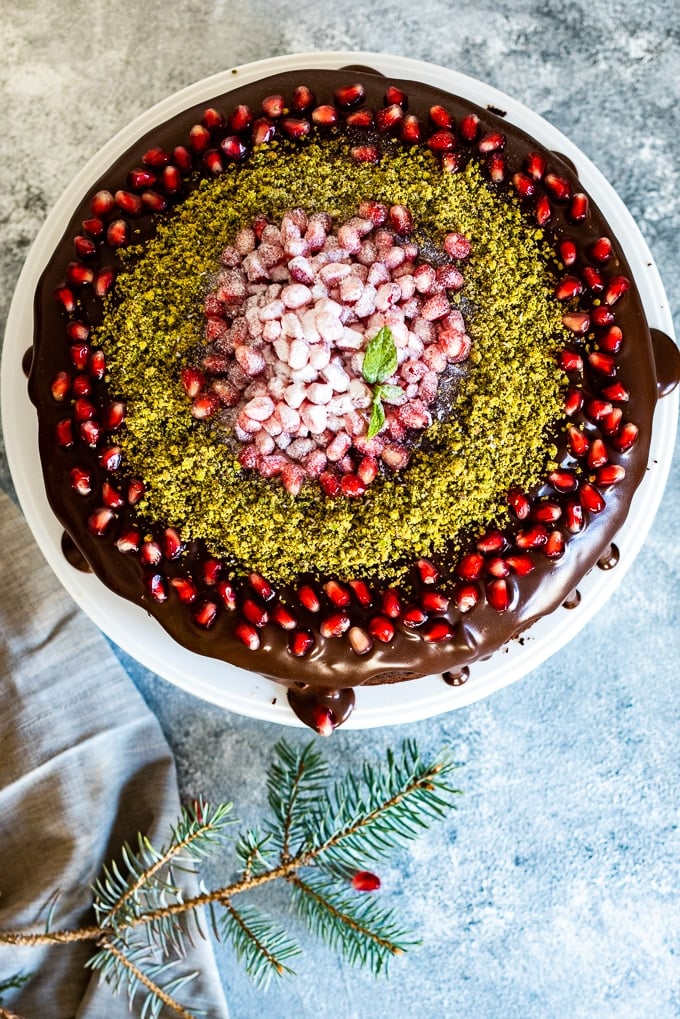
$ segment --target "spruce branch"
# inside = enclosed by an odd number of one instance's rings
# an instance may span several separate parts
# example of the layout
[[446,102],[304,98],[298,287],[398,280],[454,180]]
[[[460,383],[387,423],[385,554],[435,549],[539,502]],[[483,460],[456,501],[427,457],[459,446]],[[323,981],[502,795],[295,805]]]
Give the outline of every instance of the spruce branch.
[[[87,964],[109,983],[115,993],[126,989],[131,1002],[143,993],[142,1019],[155,1019],[164,1004],[180,1017],[192,1016],[174,995],[198,974],[182,972],[182,961],[194,931],[204,938],[199,911],[206,906],[214,937],[229,942],[258,987],[293,971],[289,963],[301,950],[284,928],[254,905],[233,902],[237,897],[279,880],[290,889],[294,907],[311,931],[352,964],[367,966],[376,973],[385,972],[390,959],[418,943],[400,927],[394,912],[368,893],[380,887],[379,877],[363,870],[366,864],[379,861],[424,832],[452,808],[459,791],[452,783],[453,764],[445,754],[424,762],[413,742],[405,742],[400,754],[388,753],[384,766],[367,763],[358,771],[330,784],[327,767],[314,742],[298,749],[280,740],[268,778],[267,797],[271,814],[259,826],[231,836],[231,805],[211,805],[202,800],[182,810],[167,846],[157,850],[145,836],[139,834],[135,851],[126,842],[118,860],[107,865],[93,887],[95,924],[75,930],[45,930],[41,933],[0,931],[0,944],[29,945],[91,940],[97,949]],[[212,890],[199,881],[199,893],[187,898],[178,877],[185,870],[196,876],[199,864],[230,838],[241,870],[235,880]]]

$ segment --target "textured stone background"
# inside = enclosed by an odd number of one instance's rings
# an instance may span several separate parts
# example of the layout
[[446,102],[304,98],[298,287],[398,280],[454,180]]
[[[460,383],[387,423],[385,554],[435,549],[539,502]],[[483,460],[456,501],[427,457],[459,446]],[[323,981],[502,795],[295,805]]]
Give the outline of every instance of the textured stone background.
[[[324,746],[333,764],[342,767],[414,736],[425,750],[449,743],[461,764],[460,783],[465,791],[458,814],[382,872],[385,893],[423,940],[422,948],[395,962],[389,981],[349,970],[319,946],[308,942],[295,979],[258,994],[227,952],[219,954],[234,1019],[306,1019],[436,1018],[457,1012],[481,1019],[635,1019],[680,1017],[680,837],[677,826],[680,797],[680,567],[677,537],[680,501],[677,467],[645,547],[609,605],[569,647],[528,678],[488,700],[430,722],[364,733],[340,732]],[[496,85],[544,115],[583,149],[608,177],[635,216],[658,264],[680,331],[680,17],[675,0],[638,4],[628,0],[462,0],[454,5],[442,0],[340,0],[324,5],[305,0],[194,0],[172,7],[158,0],[89,3],[0,0],[3,60],[0,69],[0,224],[0,317],[4,320],[23,259],[48,210],[86,158],[141,110],[183,86],[225,67],[268,56],[319,49],[365,49],[413,56],[457,69]],[[235,800],[238,814],[254,820],[265,801],[263,773],[280,730],[206,705],[126,661],[131,674],[156,712],[177,755],[183,793]],[[289,739],[304,742],[309,736],[291,729]],[[1,483],[11,487],[3,458]]]

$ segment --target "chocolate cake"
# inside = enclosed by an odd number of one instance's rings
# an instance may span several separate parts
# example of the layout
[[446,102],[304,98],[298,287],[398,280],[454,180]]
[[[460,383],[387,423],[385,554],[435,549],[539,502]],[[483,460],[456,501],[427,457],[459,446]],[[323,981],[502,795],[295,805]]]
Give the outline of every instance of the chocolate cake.
[[349,715],[356,685],[412,681],[438,672],[452,683],[474,682],[474,666],[568,600],[583,575],[607,556],[646,469],[655,401],[677,378],[676,349],[659,337],[656,357],[666,364],[659,383],[653,342],[634,281],[616,237],[566,161],[508,123],[504,115],[416,82],[391,80],[361,68],[283,74],[239,87],[180,114],[136,142],[82,199],[38,286],[28,392],[38,411],[40,452],[48,500],[64,527],[70,552],[120,595],[144,606],[180,645],[285,683],[292,708],[319,732],[329,732]]

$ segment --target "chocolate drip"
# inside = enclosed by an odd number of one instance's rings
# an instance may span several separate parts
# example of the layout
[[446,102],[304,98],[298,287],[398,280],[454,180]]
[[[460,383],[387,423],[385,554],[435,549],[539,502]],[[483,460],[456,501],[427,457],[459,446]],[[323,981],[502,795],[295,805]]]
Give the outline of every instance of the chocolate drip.
[[28,378],[30,374],[33,360],[33,353],[34,349],[31,345],[24,353],[22,360],[22,370],[24,375]]
[[331,688],[315,689],[308,688],[304,690],[288,690],[288,700],[291,708],[304,724],[326,735],[331,733],[325,729],[324,723],[328,724],[333,729],[345,722],[353,710],[355,703],[355,694],[352,688],[335,689]]
[[464,685],[467,681],[469,679],[470,671],[466,665],[461,668],[456,670],[449,670],[442,673],[442,678],[444,682],[451,686],[456,687]]
[[574,589],[567,597],[562,604],[564,608],[569,610],[577,608],[581,601],[581,595],[578,589]]
[[664,397],[674,390],[680,382],[680,350],[669,336],[658,329],[653,328],[650,330],[656,368],[658,398]]
[[86,573],[92,572],[92,568],[75,543],[68,533],[65,531],[62,533],[61,544],[62,553],[71,566],[80,571]]
[[620,557],[620,552],[617,546],[613,542],[597,562],[597,566],[604,571],[609,571],[613,569],[618,565]]

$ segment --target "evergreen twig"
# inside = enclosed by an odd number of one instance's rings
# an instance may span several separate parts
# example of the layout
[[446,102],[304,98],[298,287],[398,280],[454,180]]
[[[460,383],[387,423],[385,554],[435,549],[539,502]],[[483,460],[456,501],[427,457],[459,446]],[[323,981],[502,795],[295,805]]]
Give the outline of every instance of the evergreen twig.
[[255,905],[234,905],[234,898],[281,879],[290,889],[297,912],[313,932],[351,963],[367,966],[375,973],[386,971],[389,960],[417,943],[378,899],[352,888],[351,877],[419,835],[450,810],[459,791],[450,783],[454,765],[444,755],[429,763],[422,760],[414,743],[406,742],[399,757],[390,752],[383,767],[368,764],[330,785],[327,767],[313,742],[298,750],[281,740],[268,779],[268,800],[271,813],[260,828],[246,829],[233,840],[242,871],[233,881],[212,891],[199,884],[199,893],[187,899],[174,872],[185,870],[195,874],[198,864],[229,837],[231,805],[212,806],[202,800],[183,809],[167,846],[157,851],[147,838],[139,834],[137,852],[125,843],[120,860],[107,865],[93,887],[96,924],[76,930],[46,930],[41,933],[0,931],[0,944],[30,945],[92,940],[98,949],[86,964],[100,973],[116,993],[126,988],[131,1002],[138,993],[145,993],[141,1019],[155,1019],[164,1004],[179,1017],[194,1019],[174,994],[198,974],[181,972],[180,963],[191,940],[191,924],[201,936],[200,909],[207,906],[214,935],[229,942],[258,986],[265,986],[272,977],[294,972],[288,964],[301,950],[288,933]]

